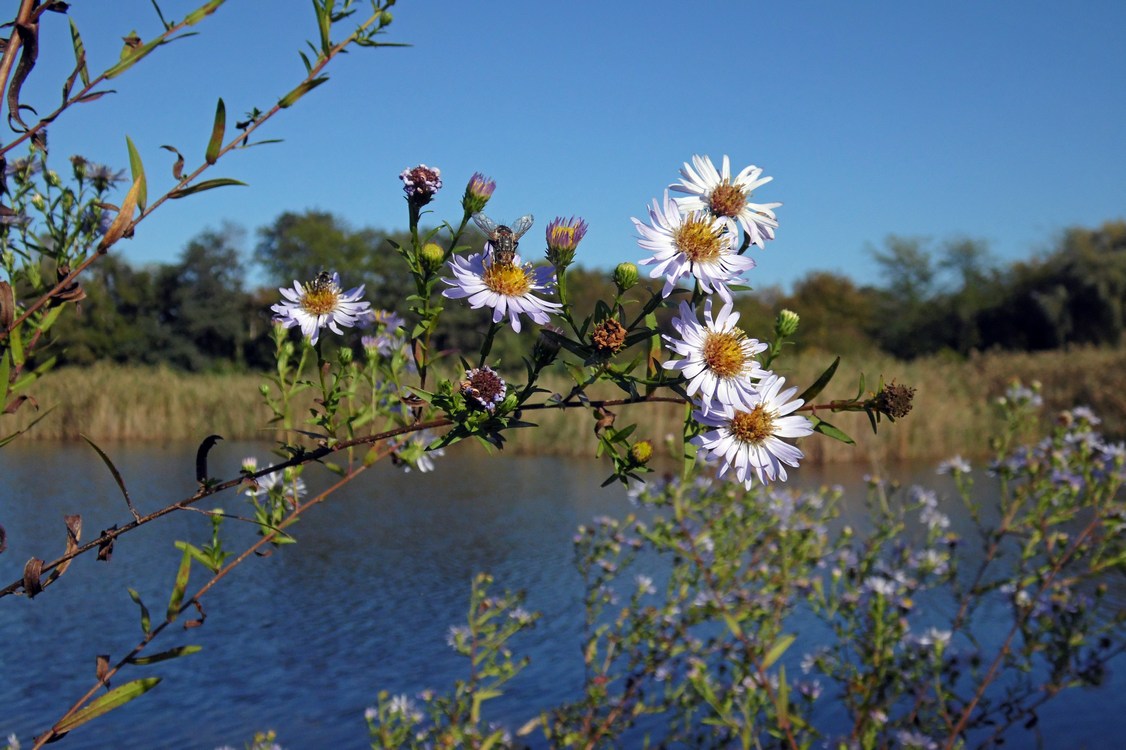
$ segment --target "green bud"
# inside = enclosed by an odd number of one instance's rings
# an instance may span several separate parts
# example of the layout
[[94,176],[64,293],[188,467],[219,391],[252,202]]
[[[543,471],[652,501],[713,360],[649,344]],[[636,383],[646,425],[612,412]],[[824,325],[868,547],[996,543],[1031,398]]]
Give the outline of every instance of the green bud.
[[797,330],[799,325],[800,319],[798,314],[788,309],[784,309],[778,314],[775,325],[775,332],[777,336],[783,338],[792,336]]
[[352,363],[354,356],[353,350],[349,347],[341,347],[339,351],[339,360],[342,366],[346,366]]
[[38,193],[34,193],[31,198],[31,202],[36,209],[43,210],[46,204],[44,197]]
[[426,243],[420,251],[420,261],[424,270],[431,273],[440,267],[445,257],[445,250],[440,246],[435,243]]
[[56,188],[61,186],[61,180],[58,174],[53,170],[46,170],[45,181],[51,186]]
[[639,277],[637,266],[629,262],[623,262],[616,267],[613,273],[613,280],[621,294],[633,287],[638,283]]
[[647,440],[643,440],[638,442],[631,446],[629,454],[631,459],[638,465],[644,465],[651,459],[653,450],[651,442]]

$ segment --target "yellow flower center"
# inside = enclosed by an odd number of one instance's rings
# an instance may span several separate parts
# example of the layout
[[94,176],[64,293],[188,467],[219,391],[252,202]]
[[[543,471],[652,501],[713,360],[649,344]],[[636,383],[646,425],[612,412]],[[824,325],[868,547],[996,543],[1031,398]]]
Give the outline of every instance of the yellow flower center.
[[702,349],[702,356],[709,370],[721,378],[730,378],[739,375],[743,370],[746,363],[746,358],[743,348],[743,343],[745,336],[741,330],[736,327],[727,332],[717,332],[709,331],[706,335]]
[[500,263],[494,262],[486,267],[483,276],[484,283],[491,291],[507,296],[520,296],[528,292],[532,286],[525,269],[510,263]]
[[747,197],[742,190],[726,182],[713,190],[710,199],[710,208],[714,214],[733,218],[738,216],[747,203]]
[[750,412],[738,411],[730,422],[730,431],[741,442],[753,444],[759,444],[773,434],[774,415],[766,411],[760,403]]
[[327,315],[337,309],[339,298],[339,291],[331,284],[326,285],[314,283],[306,286],[306,290],[300,301],[301,308],[306,312],[312,315]]
[[714,260],[720,256],[722,245],[719,234],[712,228],[710,221],[693,216],[686,219],[674,233],[674,241],[679,251],[683,253],[690,261],[699,262]]
[[560,225],[552,228],[552,233],[548,243],[549,247],[571,248],[575,243],[574,237],[575,233],[575,226]]

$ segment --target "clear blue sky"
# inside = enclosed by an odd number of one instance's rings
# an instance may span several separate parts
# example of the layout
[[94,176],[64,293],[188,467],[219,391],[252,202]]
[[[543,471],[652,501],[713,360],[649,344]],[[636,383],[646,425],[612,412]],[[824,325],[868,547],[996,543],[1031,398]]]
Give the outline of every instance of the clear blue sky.
[[[195,233],[230,219],[253,232],[285,210],[325,209],[353,224],[394,230],[407,224],[398,172],[420,162],[440,167],[447,186],[434,205],[437,219],[458,219],[460,193],[473,171],[483,171],[499,184],[488,212],[500,221],[531,212],[538,220],[528,239],[538,247],[543,227],[555,215],[580,215],[591,225],[579,262],[604,267],[641,258],[630,216],[640,217],[694,153],[731,156],[735,170],[754,162],[776,179],[755,193],[760,202],[780,201],[778,239],[757,255],[752,286],[788,285],[812,269],[840,270],[864,282],[876,271],[867,251],[889,234],[944,238],[967,236],[984,239],[1002,262],[1048,249],[1062,228],[1126,217],[1126,48],[1126,3],[1116,0],[1074,4],[1020,1],[919,3],[877,2],[576,2],[401,0],[386,40],[411,43],[410,48],[355,51],[331,67],[332,80],[269,125],[263,136],[286,140],[225,158],[210,176],[229,176],[251,183],[171,203],[143,224],[122,251],[133,262],[172,261]],[[54,124],[49,135],[57,169],[71,153],[126,167],[125,133],[137,142],[150,176],[150,194],[171,180],[166,142],[198,161],[207,143],[217,96],[226,101],[229,123],[255,105],[265,109],[296,82],[303,70],[296,51],[314,32],[308,0],[229,0],[193,37],[161,49],[112,84],[119,93],[83,107]],[[111,65],[131,28],[148,40],[161,29],[148,0],[86,0],[71,7],[95,71]],[[48,112],[72,61],[65,18],[47,13],[29,104]],[[198,2],[164,1],[165,15],[180,18]]]

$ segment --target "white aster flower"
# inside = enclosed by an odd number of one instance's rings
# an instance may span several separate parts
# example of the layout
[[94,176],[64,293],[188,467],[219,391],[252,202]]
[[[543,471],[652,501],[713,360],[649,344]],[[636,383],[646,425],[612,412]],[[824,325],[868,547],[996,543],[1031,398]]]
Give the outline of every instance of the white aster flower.
[[[277,488],[290,503],[295,505],[297,501],[307,493],[307,488],[305,482],[296,472],[296,467],[288,467],[259,477],[255,481],[258,486],[247,486],[242,493],[254,499]],[[242,469],[249,473],[255,473],[258,469],[258,461],[256,457],[245,457],[242,462]]]
[[709,157],[693,155],[691,166],[686,162],[681,170],[682,179],[680,184],[669,186],[674,191],[688,193],[688,197],[675,199],[681,212],[705,211],[713,215],[735,219],[748,235],[752,243],[763,248],[765,240],[773,240],[778,224],[773,209],[779,207],[781,203],[756,204],[748,201],[754,190],[771,181],[773,177],[761,177],[763,170],[751,164],[732,179],[729,156],[724,155],[721,170],[717,170]]
[[468,256],[455,255],[449,263],[454,278],[442,278],[452,287],[443,291],[443,296],[456,299],[466,298],[473,309],[487,306],[493,309],[493,323],[499,322],[507,315],[514,331],[519,332],[521,328],[519,314],[523,313],[540,325],[548,324],[550,313],[559,313],[561,305],[536,297],[531,293],[548,291],[554,284],[554,271],[549,267],[534,268],[529,264],[522,264],[519,255],[514,255],[510,262],[499,262],[489,246],[485,252]]
[[691,396],[700,393],[700,409],[705,415],[725,404],[750,410],[754,408],[756,391],[754,381],[767,375],[753,356],[769,348],[766,344],[748,337],[736,325],[740,317],[729,301],[724,304],[716,318],[712,317],[712,298],[705,301],[704,313],[705,325],[700,325],[693,310],[683,300],[680,304],[679,317],[672,319],[672,326],[680,336],[679,340],[663,335],[671,349],[685,359],[665,361],[663,368],[681,371],[688,382],[686,392]]
[[316,344],[321,329],[327,327],[337,334],[343,334],[340,326],[353,327],[371,311],[369,303],[361,300],[364,289],[363,284],[345,293],[341,290],[339,274],[323,272],[313,281],[302,285],[297,280],[292,287],[278,290],[286,300],[270,307],[275,314],[274,320],[287,327],[299,326],[303,334],[312,344]]
[[786,481],[787,475],[784,464],[795,468],[804,456],[801,450],[779,439],[803,437],[812,433],[812,423],[804,416],[788,416],[805,402],[799,399],[791,401],[798,389],[792,388],[782,391],[785,379],[769,372],[758,385],[754,398],[755,404],[748,412],[729,405],[706,414],[696,410],[692,416],[701,424],[715,429],[692,439],[693,443],[709,454],[714,454],[722,460],[718,475],[722,477],[732,468],[737,479],[749,490],[755,478],[765,485],[773,480]]
[[754,267],[754,260],[735,251],[737,232],[734,222],[730,218],[699,212],[683,214],[665,190],[663,205],[655,199],[648,210],[651,226],[635,218],[631,219],[641,236],[637,243],[642,249],[652,252],[652,256],[641,261],[641,265],[656,265],[650,273],[650,278],[667,277],[662,296],[669,296],[680,277],[693,276],[706,293],[718,292],[726,299],[730,299],[729,284],[742,282],[742,273]]

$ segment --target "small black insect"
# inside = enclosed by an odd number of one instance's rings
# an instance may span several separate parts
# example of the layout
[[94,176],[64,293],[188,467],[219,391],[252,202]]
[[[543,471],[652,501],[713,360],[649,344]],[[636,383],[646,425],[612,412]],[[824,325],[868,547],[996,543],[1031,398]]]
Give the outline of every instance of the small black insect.
[[494,263],[511,264],[515,255],[519,240],[531,227],[534,221],[533,215],[529,214],[519,217],[511,226],[499,225],[482,212],[473,215],[473,220],[492,242]]

